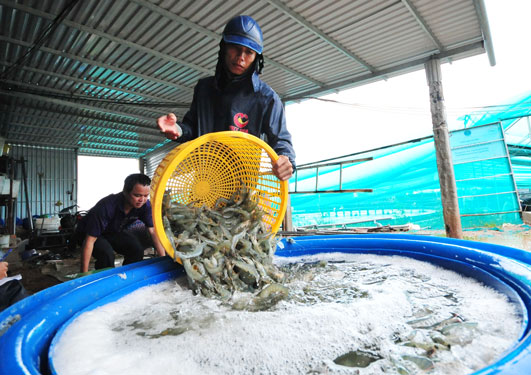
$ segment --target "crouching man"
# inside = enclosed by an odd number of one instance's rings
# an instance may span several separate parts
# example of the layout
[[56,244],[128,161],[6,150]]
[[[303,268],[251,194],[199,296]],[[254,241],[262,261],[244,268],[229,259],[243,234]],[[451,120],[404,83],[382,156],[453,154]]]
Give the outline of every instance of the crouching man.
[[143,174],[131,174],[125,180],[122,192],[102,198],[87,214],[80,222],[76,229],[76,237],[84,238],[82,246],[80,272],[88,272],[91,255],[96,259],[95,268],[100,269],[114,266],[115,260],[115,252],[124,255],[123,266],[143,259],[145,246],[136,235],[126,229],[133,223],[139,220],[144,223],[151,236],[155,248],[159,256],[165,256],[165,250],[155,234],[152,217],[151,205],[148,199],[150,190],[151,179]]

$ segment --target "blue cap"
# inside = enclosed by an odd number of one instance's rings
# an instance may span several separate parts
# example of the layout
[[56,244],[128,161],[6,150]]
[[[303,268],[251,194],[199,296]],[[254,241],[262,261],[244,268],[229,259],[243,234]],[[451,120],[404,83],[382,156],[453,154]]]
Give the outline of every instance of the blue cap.
[[258,54],[261,54],[263,49],[263,37],[262,32],[257,22],[249,16],[241,15],[233,18],[228,22],[224,29],[222,34],[224,42],[241,45],[249,48],[253,50]]

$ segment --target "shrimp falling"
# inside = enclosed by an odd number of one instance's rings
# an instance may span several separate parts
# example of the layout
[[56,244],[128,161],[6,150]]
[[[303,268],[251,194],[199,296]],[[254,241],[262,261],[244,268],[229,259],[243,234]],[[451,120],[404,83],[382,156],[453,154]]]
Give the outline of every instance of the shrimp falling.
[[230,300],[236,292],[251,292],[253,299],[240,299],[232,304],[235,309],[260,310],[266,309],[288,295],[288,290],[282,284],[286,276],[272,263],[277,241],[262,220],[264,213],[258,203],[252,199],[250,191],[242,183],[242,188],[235,192],[230,199],[219,198],[212,209],[205,206],[196,207],[193,202],[187,205],[171,201],[169,194],[165,194],[162,212],[165,232],[174,249],[174,261],[180,259],[184,267],[190,288],[196,293],[200,293],[206,297],[218,297],[225,301]]

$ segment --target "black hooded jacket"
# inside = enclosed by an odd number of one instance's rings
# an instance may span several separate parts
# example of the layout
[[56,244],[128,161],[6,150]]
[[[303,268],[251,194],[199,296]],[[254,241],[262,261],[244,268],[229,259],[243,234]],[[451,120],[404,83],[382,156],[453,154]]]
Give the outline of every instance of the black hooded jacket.
[[249,133],[266,141],[275,151],[279,155],[287,155],[295,170],[295,153],[292,143],[290,134],[287,130],[284,107],[277,93],[259,78],[256,70],[251,68],[252,73],[242,79],[228,80],[223,76],[222,65],[218,63],[216,75],[199,80],[194,90],[193,100],[190,108],[179,125],[184,132],[178,141],[188,141],[208,133],[231,130]]

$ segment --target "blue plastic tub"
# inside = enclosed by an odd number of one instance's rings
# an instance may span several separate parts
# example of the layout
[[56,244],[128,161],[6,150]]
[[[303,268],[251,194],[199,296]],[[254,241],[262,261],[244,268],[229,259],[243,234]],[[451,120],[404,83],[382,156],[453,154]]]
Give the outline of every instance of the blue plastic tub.
[[[404,234],[369,234],[365,235],[347,235],[295,237],[293,241],[280,241],[276,255],[282,257],[293,257],[323,253],[364,253],[382,255],[399,255],[433,263],[478,280],[504,293],[519,308],[523,323],[520,337],[511,349],[497,362],[473,374],[476,375],[495,374],[514,375],[531,374],[531,344],[529,321],[529,312],[531,308],[531,254],[523,250],[496,245],[460,240]],[[65,328],[75,315],[113,301],[143,286],[157,283],[176,277],[182,273],[182,268],[166,257],[141,262],[95,274],[61,284],[38,293],[0,313],[0,374],[26,374],[31,375],[56,373],[48,357],[53,338]]]

